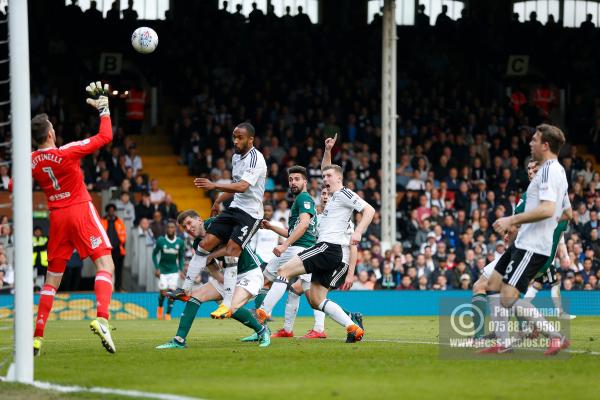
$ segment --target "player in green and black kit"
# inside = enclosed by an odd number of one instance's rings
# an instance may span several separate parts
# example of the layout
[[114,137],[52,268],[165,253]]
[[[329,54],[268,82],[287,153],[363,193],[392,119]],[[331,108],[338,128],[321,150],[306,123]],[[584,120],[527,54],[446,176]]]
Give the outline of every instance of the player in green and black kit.
[[[288,181],[291,193],[296,196],[290,211],[289,226],[287,231],[263,221],[263,228],[272,230],[286,239],[283,243],[273,249],[273,253],[277,256],[269,261],[264,270],[265,282],[272,282],[272,286],[261,305],[256,311],[259,320],[269,317],[274,307],[287,291],[289,284],[288,280],[278,275],[278,269],[297,254],[313,246],[316,242],[316,211],[315,202],[307,191],[307,177],[306,168],[299,166],[294,166],[288,169]],[[305,275],[299,278],[310,282],[310,277]]]
[[[159,293],[157,315],[157,319],[163,319],[163,307],[166,290],[172,290],[178,288],[179,273],[183,270],[185,249],[184,243],[182,239],[176,236],[176,224],[173,222],[168,222],[166,235],[158,238],[152,253],[152,259],[154,264],[156,277],[159,279]],[[168,303],[165,317],[166,321],[171,319],[171,312],[173,305],[173,299],[168,299]]]
[[[242,306],[253,297],[257,295],[263,283],[262,273],[260,267],[262,260],[247,246],[242,251],[238,260],[237,271],[237,283],[232,296],[231,317],[254,330],[258,338],[259,347],[265,347],[270,345],[270,332],[266,325],[260,324],[250,312]],[[201,304],[208,301],[221,301],[226,294],[223,284],[223,275],[215,261],[225,255],[225,245],[211,253],[207,262],[207,268],[210,274],[209,282],[203,285],[194,286],[188,299],[177,295],[178,299],[187,300],[186,305],[182,314],[176,336],[168,342],[156,347],[159,349],[186,348],[186,339]],[[194,210],[188,210],[181,213],[178,217],[178,222],[188,234],[196,238],[193,245],[194,252],[198,252],[198,246],[213,218],[203,221]],[[196,253],[189,264],[196,262]],[[172,295],[172,292],[167,292],[167,296]]]

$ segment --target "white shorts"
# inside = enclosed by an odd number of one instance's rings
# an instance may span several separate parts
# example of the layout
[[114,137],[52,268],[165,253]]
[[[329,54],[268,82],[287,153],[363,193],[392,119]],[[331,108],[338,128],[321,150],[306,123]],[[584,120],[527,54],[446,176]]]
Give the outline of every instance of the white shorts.
[[158,283],[159,290],[173,290],[177,289],[178,285],[179,273],[172,273],[168,274],[161,274],[159,280],[159,285]]
[[491,276],[500,257],[496,257],[494,260],[485,266],[482,272],[482,276],[489,280]]
[[[265,268],[264,273],[264,277],[273,282],[277,276],[277,272],[278,268],[282,266],[296,255],[302,251],[307,249],[299,246],[290,246],[281,256],[272,258],[268,263]],[[308,281],[310,282],[310,277]]]
[[[237,282],[236,286],[244,289],[248,292],[253,296],[257,295],[262,287],[263,287],[264,281],[263,275],[259,267],[251,270],[237,275]],[[225,289],[223,285],[211,276],[210,276],[208,282],[218,291],[222,298],[225,293]]]

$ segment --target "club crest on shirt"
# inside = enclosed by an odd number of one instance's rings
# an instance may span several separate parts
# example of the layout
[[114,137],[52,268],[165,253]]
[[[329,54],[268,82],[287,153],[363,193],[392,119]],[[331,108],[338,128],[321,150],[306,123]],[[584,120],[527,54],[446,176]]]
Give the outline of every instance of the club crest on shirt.
[[100,237],[96,237],[90,236],[90,242],[92,249],[96,249],[97,248],[102,244],[102,240]]
[[306,201],[305,203],[304,201],[304,208],[309,209],[310,209],[310,202]]

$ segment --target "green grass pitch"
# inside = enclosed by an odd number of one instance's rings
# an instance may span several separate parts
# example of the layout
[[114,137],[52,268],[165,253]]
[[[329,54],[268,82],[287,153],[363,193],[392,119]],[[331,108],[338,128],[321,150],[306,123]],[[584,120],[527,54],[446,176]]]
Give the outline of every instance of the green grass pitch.
[[[600,352],[600,317],[579,317],[571,324],[572,354],[566,359],[514,360],[508,354],[473,360],[452,360],[440,359],[437,345],[412,342],[437,342],[438,320],[434,317],[365,317],[366,341],[355,344],[344,344],[345,332],[331,320],[326,320],[330,340],[273,339],[271,347],[261,350],[255,345],[237,341],[250,331],[234,321],[196,320],[186,350],[154,350],[155,346],[166,341],[175,333],[178,321],[115,321],[116,330],[113,335],[117,348],[116,355],[108,354],[88,328],[89,321],[49,321],[42,356],[35,359],[35,379],[66,385],[97,386],[174,394],[209,399],[290,399],[294,398],[335,399],[521,399],[529,393],[537,398],[596,399],[598,394],[591,383],[596,382],[600,356],[583,352]],[[66,395],[0,382],[0,398],[5,399],[88,399],[93,398],[116,399],[121,397],[80,393]],[[12,333],[8,323],[0,323],[0,362],[11,351]],[[301,336],[313,321],[308,318],[298,318],[295,334]],[[273,331],[280,327],[281,317],[270,325]],[[4,365],[0,374],[7,373]]]

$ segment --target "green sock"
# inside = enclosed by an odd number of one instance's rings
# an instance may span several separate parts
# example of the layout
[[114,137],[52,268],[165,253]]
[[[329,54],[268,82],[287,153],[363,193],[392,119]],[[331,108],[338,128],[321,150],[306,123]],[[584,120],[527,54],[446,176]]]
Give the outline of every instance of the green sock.
[[256,319],[251,312],[246,309],[242,307],[232,314],[232,318],[242,323],[252,329],[256,332],[259,333],[262,331],[263,327]]
[[196,316],[197,312],[200,307],[201,303],[198,299],[191,297],[186,304],[183,312],[181,316],[176,336],[177,336],[185,340],[192,326],[194,320]]
[[174,300],[172,299],[168,299],[168,301],[166,313],[170,315],[174,304]]
[[474,332],[474,338],[479,338],[484,336],[485,332],[485,317],[487,309],[487,294],[477,294],[472,297],[473,316]]
[[268,292],[268,289],[262,288],[264,289],[260,289],[259,293],[255,298],[254,302],[255,306],[256,309],[260,308]]
[[158,307],[162,307],[164,302],[165,297],[162,290],[161,292],[160,290],[158,300]]

